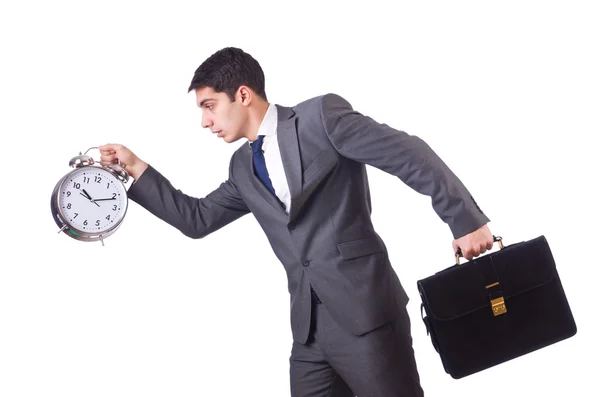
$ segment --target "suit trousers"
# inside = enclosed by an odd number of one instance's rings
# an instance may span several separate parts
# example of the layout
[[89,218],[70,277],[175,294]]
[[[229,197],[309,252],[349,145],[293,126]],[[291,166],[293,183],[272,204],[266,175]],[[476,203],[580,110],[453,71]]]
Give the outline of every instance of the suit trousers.
[[354,335],[344,330],[333,320],[324,304],[313,303],[310,335],[306,345],[294,342],[290,357],[290,383],[291,397],[420,397],[424,395],[421,387],[412,345],[410,318],[405,307],[394,320],[361,336]]

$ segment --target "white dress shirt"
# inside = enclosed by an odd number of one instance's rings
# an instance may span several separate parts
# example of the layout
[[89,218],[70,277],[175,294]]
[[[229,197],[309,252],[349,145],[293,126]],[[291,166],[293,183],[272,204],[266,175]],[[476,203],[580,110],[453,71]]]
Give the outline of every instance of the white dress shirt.
[[278,144],[277,133],[277,109],[274,104],[270,104],[258,130],[258,135],[264,135],[262,150],[264,154],[267,171],[277,197],[285,206],[285,210],[289,215],[289,211],[291,204],[291,197]]

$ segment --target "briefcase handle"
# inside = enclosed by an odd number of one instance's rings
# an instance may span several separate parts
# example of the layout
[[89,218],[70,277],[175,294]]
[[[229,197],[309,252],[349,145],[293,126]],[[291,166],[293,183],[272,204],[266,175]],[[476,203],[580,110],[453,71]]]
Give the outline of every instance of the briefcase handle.
[[[504,249],[504,245],[502,241],[502,237],[498,236],[493,236],[493,241],[498,243],[500,247],[500,249]],[[456,264],[456,265],[460,265],[460,258],[462,255],[461,249],[459,247],[455,254]]]

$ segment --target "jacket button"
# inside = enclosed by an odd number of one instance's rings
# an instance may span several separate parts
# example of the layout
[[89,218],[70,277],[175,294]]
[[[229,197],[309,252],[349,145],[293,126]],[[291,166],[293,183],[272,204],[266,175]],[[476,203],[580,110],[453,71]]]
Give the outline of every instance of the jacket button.
[[310,262],[309,260],[303,260],[302,263],[303,266],[305,267],[309,266]]

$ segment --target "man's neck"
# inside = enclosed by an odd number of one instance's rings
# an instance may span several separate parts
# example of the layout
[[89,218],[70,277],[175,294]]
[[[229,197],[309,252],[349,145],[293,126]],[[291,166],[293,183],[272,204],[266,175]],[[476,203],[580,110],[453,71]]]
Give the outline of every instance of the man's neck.
[[270,104],[266,101],[259,101],[256,105],[255,109],[251,110],[249,117],[249,131],[246,136],[249,141],[253,142],[257,139],[258,133],[259,128],[265,117],[268,110]]

